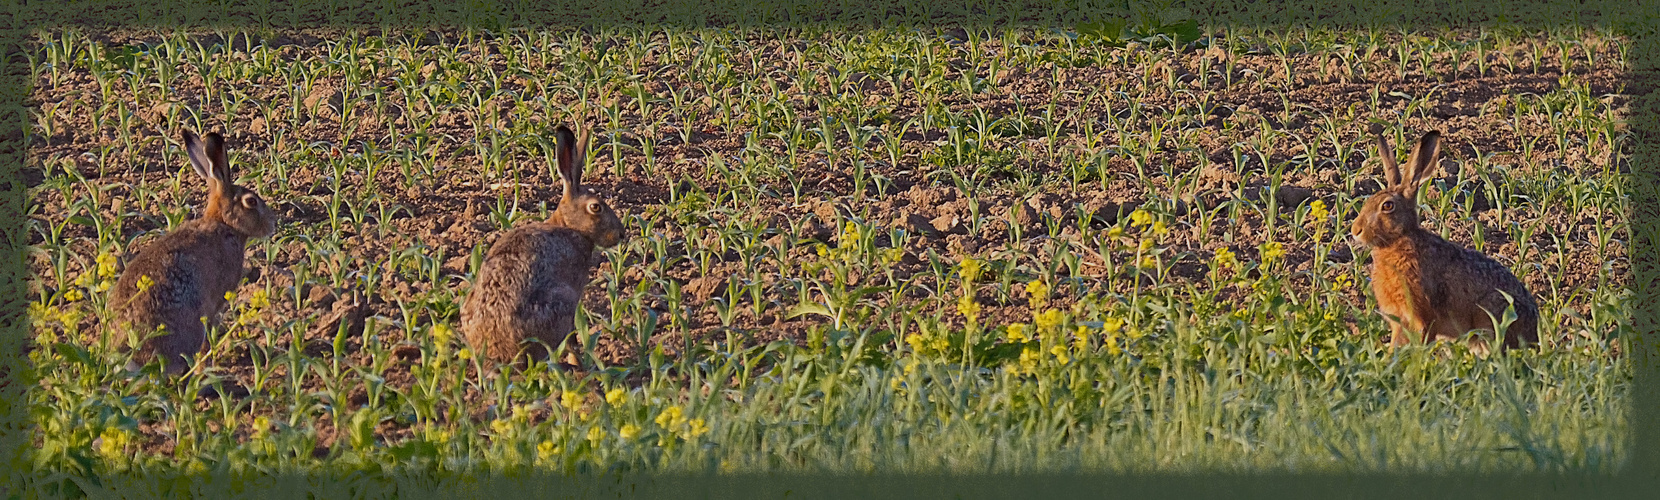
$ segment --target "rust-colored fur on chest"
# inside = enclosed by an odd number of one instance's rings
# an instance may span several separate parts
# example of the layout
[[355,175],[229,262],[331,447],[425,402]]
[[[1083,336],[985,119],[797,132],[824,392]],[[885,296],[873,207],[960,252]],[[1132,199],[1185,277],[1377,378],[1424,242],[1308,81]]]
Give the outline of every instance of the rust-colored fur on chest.
[[1395,284],[1415,282],[1420,270],[1414,260],[1400,257],[1392,253],[1378,252],[1373,255],[1372,272],[1373,276],[1372,287],[1381,311],[1388,316],[1392,316],[1391,321],[1407,321],[1416,323],[1414,311],[1420,310],[1427,300],[1420,287],[1415,285],[1397,286]]

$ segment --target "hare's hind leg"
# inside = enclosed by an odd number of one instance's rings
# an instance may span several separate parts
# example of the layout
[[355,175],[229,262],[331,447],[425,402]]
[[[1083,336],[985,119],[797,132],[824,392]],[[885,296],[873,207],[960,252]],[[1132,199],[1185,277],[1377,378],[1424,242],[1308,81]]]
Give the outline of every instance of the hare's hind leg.
[[164,373],[174,376],[183,374],[190,368],[195,358],[204,346],[206,338],[206,326],[200,321],[169,322],[167,328],[173,332],[152,339],[155,352],[163,362]]
[[[1507,327],[1502,337],[1503,344],[1508,348],[1520,347],[1525,344],[1538,344],[1538,310],[1530,301],[1526,303],[1518,303],[1514,305],[1516,317]],[[1489,330],[1494,331],[1498,330],[1493,321],[1503,316],[1512,305],[1499,291],[1493,291],[1483,300],[1483,307],[1492,311],[1492,316],[1488,316],[1485,310],[1475,315],[1477,324],[1486,325]]]
[[1536,312],[1532,314],[1520,315],[1516,321],[1510,324],[1504,337],[1504,342],[1507,347],[1521,347],[1540,343],[1538,331],[1538,317]]
[[[1479,358],[1485,359],[1492,351],[1493,344],[1489,339],[1493,335],[1491,330],[1478,328],[1471,331],[1468,343],[1468,349]],[[1499,348],[1503,349],[1504,343],[1498,343]]]
[[[566,360],[572,358],[580,346],[574,335],[574,314],[558,314],[543,317],[538,321],[533,335],[534,341],[526,342],[525,351],[530,360],[551,363],[569,364]],[[560,355],[561,346],[565,347],[565,356]]]
[[[558,361],[572,367],[581,366],[582,343],[579,335],[575,328],[574,320],[575,314],[559,317],[555,323],[556,338],[560,339],[565,349],[565,356]],[[555,346],[549,345],[550,349]]]

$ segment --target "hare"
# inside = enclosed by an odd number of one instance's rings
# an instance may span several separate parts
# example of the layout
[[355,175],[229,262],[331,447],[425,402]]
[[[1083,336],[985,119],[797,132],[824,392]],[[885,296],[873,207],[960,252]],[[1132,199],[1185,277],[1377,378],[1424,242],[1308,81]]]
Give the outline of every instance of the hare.
[[[1424,133],[1412,153],[1404,177],[1380,128],[1372,127],[1385,167],[1387,186],[1366,200],[1350,231],[1359,243],[1372,248],[1372,289],[1392,331],[1391,346],[1401,346],[1415,339],[1427,342],[1444,339],[1456,339],[1473,330],[1496,331],[1493,319],[1502,317],[1512,298],[1516,317],[1503,334],[1503,347],[1512,348],[1537,342],[1538,307],[1526,287],[1504,266],[1479,252],[1458,246],[1422,228],[1417,212],[1416,192],[1439,164],[1439,131]],[[1477,353],[1486,353],[1488,346],[1484,336],[1473,337],[1470,348]]]
[[131,335],[158,334],[144,339],[129,368],[145,363],[160,353],[165,373],[177,376],[185,371],[206,340],[207,322],[216,317],[226,302],[226,294],[235,289],[244,276],[244,251],[249,239],[268,237],[276,231],[276,216],[257,193],[234,183],[222,135],[210,132],[203,140],[187,129],[182,135],[188,158],[195,172],[208,182],[208,198],[201,217],[187,222],[140,250],[127,265],[114,288],[110,303],[117,320],[128,328]]
[[498,363],[515,362],[526,349],[531,360],[549,360],[560,342],[577,348],[573,321],[597,257],[595,249],[613,247],[622,241],[624,227],[618,216],[603,199],[584,187],[579,180],[585,165],[587,134],[579,143],[571,130],[561,124],[556,130],[558,172],[563,182],[563,193],[556,209],[547,220],[513,229],[494,244],[483,260],[474,285],[460,311],[460,328],[472,351]]

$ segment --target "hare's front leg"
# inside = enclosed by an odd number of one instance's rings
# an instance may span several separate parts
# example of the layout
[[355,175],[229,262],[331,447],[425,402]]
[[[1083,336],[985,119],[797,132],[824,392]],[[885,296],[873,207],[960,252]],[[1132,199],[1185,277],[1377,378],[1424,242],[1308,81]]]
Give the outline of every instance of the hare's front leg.
[[1389,344],[1390,348],[1395,348],[1402,347],[1410,343],[1410,339],[1407,334],[1405,327],[1401,318],[1387,311],[1379,310],[1380,314],[1384,317],[1391,330],[1391,338]]
[[1410,343],[1410,339],[1404,330],[1402,323],[1398,321],[1390,321],[1391,329],[1392,332],[1390,346],[1396,348],[1405,346]]

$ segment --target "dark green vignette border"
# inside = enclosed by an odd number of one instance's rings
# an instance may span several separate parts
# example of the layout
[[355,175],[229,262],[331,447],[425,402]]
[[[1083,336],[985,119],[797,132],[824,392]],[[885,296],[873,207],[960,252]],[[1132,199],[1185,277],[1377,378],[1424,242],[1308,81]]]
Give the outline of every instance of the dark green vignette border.
[[[1625,92],[1630,95],[1630,255],[1634,293],[1632,320],[1637,335],[1623,340],[1636,377],[1630,397],[1628,462],[1615,477],[1541,474],[1467,476],[1439,475],[1156,474],[1152,475],[969,477],[876,475],[858,478],[781,475],[706,477],[485,475],[447,483],[464,485],[465,491],[433,492],[440,478],[387,475],[358,483],[367,487],[333,491],[356,496],[521,496],[527,493],[565,497],[872,497],[1046,497],[1062,494],[1129,497],[1166,496],[1454,497],[1497,496],[1516,498],[1630,495],[1649,499],[1660,480],[1660,336],[1660,271],[1654,262],[1660,235],[1654,216],[1660,212],[1660,92],[1660,3],[1649,0],[1370,0],[1350,3],[1339,0],[1161,0],[974,0],[955,2],[932,0],[405,0],[265,0],[246,2],[0,0],[0,205],[0,464],[0,498],[27,498],[36,479],[24,471],[32,444],[24,392],[36,379],[22,353],[28,328],[25,316],[26,187],[21,174],[26,154],[24,136],[31,92],[26,45],[34,30],[64,27],[244,27],[299,28],[313,26],[402,27],[444,26],[495,29],[522,27],[587,27],[611,25],[792,27],[805,25],[950,27],[1018,25],[1067,29],[1095,18],[1178,8],[1207,27],[1310,25],[1423,29],[1508,25],[1547,29],[1576,26],[1609,27],[1633,39]],[[326,496],[322,476],[291,476],[260,482],[275,489],[245,492],[261,496]]]

